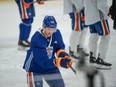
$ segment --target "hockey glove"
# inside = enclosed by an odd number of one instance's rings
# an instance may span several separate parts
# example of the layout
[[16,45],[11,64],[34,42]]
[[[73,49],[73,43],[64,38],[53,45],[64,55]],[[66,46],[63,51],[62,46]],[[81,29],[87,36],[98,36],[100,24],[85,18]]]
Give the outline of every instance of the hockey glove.
[[59,57],[69,58],[71,57],[67,54],[69,53],[64,52],[66,51],[62,49],[59,49],[56,54],[58,58]]
[[24,6],[27,8],[31,7],[30,6],[30,4],[28,3],[24,3]]
[[60,58],[55,59],[55,64],[57,67],[70,68],[71,65],[72,67],[72,63],[71,59],[66,58],[62,57],[58,57]]
[[36,0],[38,4],[44,4],[44,2],[40,0]]

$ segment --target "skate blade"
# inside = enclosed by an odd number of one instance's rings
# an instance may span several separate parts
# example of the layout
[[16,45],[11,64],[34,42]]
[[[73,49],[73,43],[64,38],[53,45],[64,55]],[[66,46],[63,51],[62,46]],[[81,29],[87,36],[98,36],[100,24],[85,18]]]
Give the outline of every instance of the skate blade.
[[22,51],[26,51],[31,47],[26,47],[18,46],[18,49],[16,49]]
[[111,70],[112,68],[108,66],[98,65],[97,64],[96,69],[101,70]]

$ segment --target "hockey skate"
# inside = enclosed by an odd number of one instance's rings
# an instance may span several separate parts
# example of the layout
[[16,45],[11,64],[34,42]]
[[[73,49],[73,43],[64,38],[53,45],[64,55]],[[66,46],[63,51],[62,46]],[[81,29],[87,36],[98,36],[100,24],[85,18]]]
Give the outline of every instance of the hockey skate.
[[94,55],[92,54],[94,53],[90,52],[90,57],[89,62],[92,63],[96,63],[96,58],[92,56]]
[[81,57],[86,57],[90,55],[84,51],[82,47],[81,49],[78,45],[77,48],[77,52],[80,56]]
[[112,68],[111,69],[112,64],[107,62],[100,58],[99,59],[100,54],[98,54],[98,59],[96,60],[97,66],[96,67],[97,69],[106,70],[111,70]]
[[112,64],[104,61],[104,60],[99,57],[100,55],[99,53],[98,55],[98,59],[96,61],[97,64],[107,66],[112,66]]
[[112,66],[112,64],[104,61],[104,60],[98,57],[98,59],[96,61],[97,64],[107,66]]
[[19,40],[18,45],[18,50],[24,50],[24,51],[29,49],[30,45],[30,42],[28,40],[24,41],[23,40]]
[[76,59],[80,59],[79,54],[78,56],[77,52],[75,52],[71,51],[70,46],[69,49],[69,53],[72,58]]
[[28,40],[24,41],[30,46],[30,42]]
[[93,54],[94,53],[90,52],[90,57],[89,62],[93,64],[93,67],[94,65],[96,69],[106,70],[110,70],[111,69],[110,65],[111,66],[113,65],[109,63],[104,61],[103,59],[99,58],[99,54],[97,60],[94,56],[93,58]]

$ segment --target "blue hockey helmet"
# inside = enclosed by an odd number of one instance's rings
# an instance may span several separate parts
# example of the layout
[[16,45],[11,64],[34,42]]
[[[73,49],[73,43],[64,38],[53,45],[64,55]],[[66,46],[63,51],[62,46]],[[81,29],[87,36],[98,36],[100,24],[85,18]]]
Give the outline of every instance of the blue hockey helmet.
[[46,27],[51,28],[55,28],[56,29],[57,28],[57,24],[56,19],[52,16],[45,16],[44,20],[43,21],[43,26]]

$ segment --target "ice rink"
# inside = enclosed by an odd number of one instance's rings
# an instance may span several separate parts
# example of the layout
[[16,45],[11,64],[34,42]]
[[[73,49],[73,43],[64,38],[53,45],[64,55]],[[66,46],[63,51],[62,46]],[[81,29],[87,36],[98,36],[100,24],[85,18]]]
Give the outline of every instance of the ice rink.
[[[0,87],[27,87],[26,80],[26,73],[22,68],[24,60],[26,55],[26,51],[21,51],[17,50],[18,46],[17,47],[18,40],[19,30],[18,26],[21,21],[19,15],[18,7],[14,1],[15,0],[4,1],[2,0],[2,3],[0,0]],[[47,0],[44,5],[41,5],[35,4],[36,16],[34,19],[34,22],[32,26],[32,30],[30,38],[31,40],[31,37],[36,30],[41,27],[43,18],[47,15],[54,15],[58,23],[58,29],[60,29],[63,36],[64,41],[66,45],[66,49],[68,52],[69,40],[71,30],[70,19],[68,15],[64,15],[63,12],[63,0]],[[111,19],[109,19],[109,21],[111,32],[111,38],[106,60],[112,63],[113,65],[111,70],[99,70],[103,73],[104,77],[105,87],[116,87],[116,30],[113,30],[112,27],[113,23]],[[60,69],[66,85],[66,87],[88,87],[87,84],[86,74],[85,73],[78,70],[76,75],[69,69],[60,68]],[[96,75],[95,80],[95,87],[101,87],[100,81],[100,76],[98,75]],[[88,34],[86,42],[86,49],[88,46],[89,31]],[[109,7],[111,4],[111,0],[108,0]],[[48,87],[49,86],[45,83],[44,82],[44,87]]]

